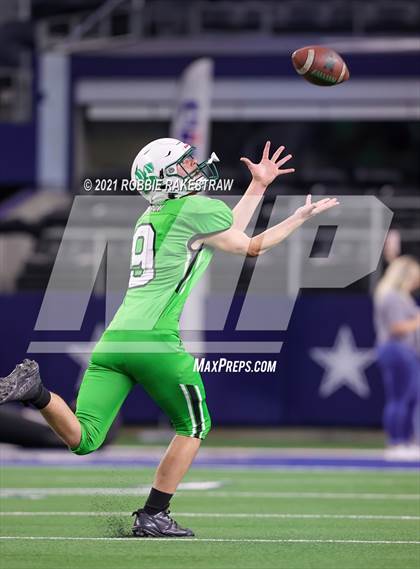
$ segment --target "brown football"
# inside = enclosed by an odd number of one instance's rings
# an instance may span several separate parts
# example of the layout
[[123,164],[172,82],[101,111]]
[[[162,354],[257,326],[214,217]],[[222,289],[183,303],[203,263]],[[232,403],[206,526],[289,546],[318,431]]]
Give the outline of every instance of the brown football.
[[338,84],[348,80],[350,75],[346,64],[340,55],[331,48],[320,46],[307,46],[293,52],[292,57],[292,61],[296,72],[309,82],[321,86],[330,86]]

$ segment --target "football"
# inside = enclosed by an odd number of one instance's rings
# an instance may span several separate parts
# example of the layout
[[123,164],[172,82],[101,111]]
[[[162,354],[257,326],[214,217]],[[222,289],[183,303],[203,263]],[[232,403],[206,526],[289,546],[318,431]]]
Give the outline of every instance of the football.
[[350,75],[346,64],[340,55],[335,51],[329,47],[317,46],[307,46],[294,51],[292,55],[292,61],[296,72],[309,82],[319,86],[332,86],[348,80]]

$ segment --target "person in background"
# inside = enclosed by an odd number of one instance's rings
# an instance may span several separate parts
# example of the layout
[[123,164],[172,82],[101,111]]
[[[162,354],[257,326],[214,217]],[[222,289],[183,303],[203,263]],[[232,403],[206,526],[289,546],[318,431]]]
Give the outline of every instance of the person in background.
[[[420,266],[415,258],[408,256],[400,256],[391,262],[377,286],[374,295],[374,318],[377,335],[378,359],[384,383],[386,400],[383,418],[384,426],[389,442],[389,447],[386,451],[385,458],[409,460],[420,459],[419,432],[419,418],[415,416],[419,412],[420,390],[420,311],[412,295],[420,286]],[[417,437],[416,445],[411,444],[413,430]]]
[[384,244],[383,255],[384,260],[386,263],[386,267],[393,261],[401,255],[401,235],[398,229],[390,229],[387,236]]

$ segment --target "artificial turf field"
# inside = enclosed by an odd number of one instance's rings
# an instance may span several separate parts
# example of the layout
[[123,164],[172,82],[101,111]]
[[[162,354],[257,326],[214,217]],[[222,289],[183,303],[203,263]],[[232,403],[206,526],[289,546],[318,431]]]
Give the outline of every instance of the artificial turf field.
[[143,504],[145,488],[138,491],[136,487],[150,485],[153,468],[91,468],[10,467],[2,469],[1,546],[1,569],[87,569],[180,568],[184,569],[217,568],[347,569],[418,569],[420,565],[420,538],[419,477],[417,472],[259,469],[193,469],[186,482],[221,482],[220,488],[206,490],[183,490],[172,502],[173,514],[179,522],[194,529],[197,537],[192,540],[135,539],[130,537],[131,511]]

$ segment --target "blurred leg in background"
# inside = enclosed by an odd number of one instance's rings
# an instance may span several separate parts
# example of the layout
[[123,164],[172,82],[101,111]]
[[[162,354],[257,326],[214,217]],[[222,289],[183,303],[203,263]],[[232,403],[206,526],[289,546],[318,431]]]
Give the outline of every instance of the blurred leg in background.
[[413,434],[414,427],[413,412],[417,405],[418,388],[416,384],[420,373],[420,366],[415,354],[403,345],[397,342],[388,342],[379,348],[378,355],[378,360],[382,373],[384,384],[386,401],[383,416],[384,428],[388,438],[389,448],[387,452],[387,458],[403,459],[412,457],[413,452],[409,447]]

